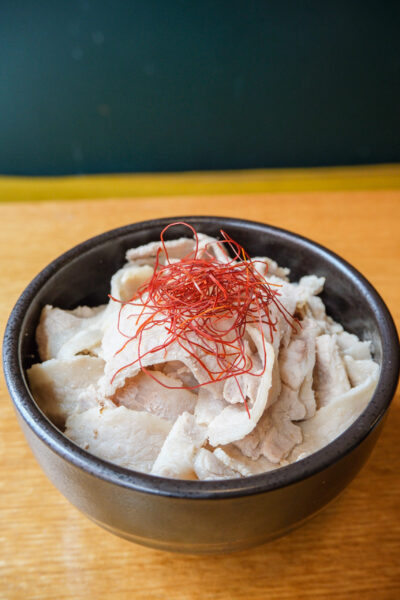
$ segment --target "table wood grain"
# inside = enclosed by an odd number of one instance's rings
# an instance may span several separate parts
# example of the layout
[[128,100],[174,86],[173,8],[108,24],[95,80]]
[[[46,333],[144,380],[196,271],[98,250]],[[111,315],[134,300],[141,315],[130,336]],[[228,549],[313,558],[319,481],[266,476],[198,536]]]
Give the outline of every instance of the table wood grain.
[[[4,383],[1,379],[0,574],[0,598],[37,600],[102,599],[198,600],[281,599],[400,599],[400,399],[395,399],[382,436],[367,465],[342,495],[310,522],[291,534],[258,548],[230,555],[202,557],[175,555],[141,547],[115,537],[91,522],[66,501],[45,477],[32,455],[18,427]],[[3,330],[9,313],[19,294],[35,274],[56,256],[76,243],[110,228],[145,219],[164,216],[202,214],[244,217],[287,228],[316,240],[342,255],[364,273],[377,288],[389,306],[396,321],[400,324],[400,192],[395,190],[352,191],[251,195],[90,200],[15,204],[5,203],[0,206],[1,227],[0,248],[0,317]]]

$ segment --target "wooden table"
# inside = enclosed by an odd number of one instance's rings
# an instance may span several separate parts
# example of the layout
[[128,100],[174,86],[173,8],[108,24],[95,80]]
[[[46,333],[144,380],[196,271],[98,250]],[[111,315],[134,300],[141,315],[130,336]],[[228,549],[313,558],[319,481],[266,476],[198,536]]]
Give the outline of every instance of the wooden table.
[[[400,599],[400,400],[396,398],[383,434],[368,464],[340,498],[302,528],[265,546],[232,555],[201,557],[174,555],[141,547],[115,537],[96,526],[69,504],[50,483],[39,468],[18,428],[3,379],[1,385],[1,469],[0,598],[37,600],[104,599],[232,600],[241,599],[391,599]],[[227,215],[258,220],[287,228],[309,237],[333,249],[360,269],[380,291],[398,324],[400,320],[400,191],[383,189],[303,192],[192,196],[46,202],[4,203],[0,205],[2,231],[0,241],[1,278],[1,321],[4,328],[7,317],[20,292],[37,272],[61,252],[84,239],[108,229],[131,222],[161,216],[198,214]]]

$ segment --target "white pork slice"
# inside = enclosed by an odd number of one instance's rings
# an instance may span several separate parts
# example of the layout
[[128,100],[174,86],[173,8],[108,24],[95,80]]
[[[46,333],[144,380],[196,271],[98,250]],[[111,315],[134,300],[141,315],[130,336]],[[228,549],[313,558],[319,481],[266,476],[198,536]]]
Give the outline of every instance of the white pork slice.
[[260,459],[263,456],[268,459],[271,463],[277,464],[283,461],[295,446],[302,441],[301,429],[291,421],[290,417],[282,410],[278,401],[266,411],[253,431],[243,439],[235,442],[235,446],[246,456],[254,460]]
[[[226,402],[233,404],[238,403],[244,403],[245,397],[253,403],[256,399],[257,393],[261,378],[259,374],[261,373],[264,360],[264,350],[258,328],[250,325],[246,331],[246,337],[243,341],[243,348],[246,359],[245,368],[250,370],[250,372],[241,374],[236,377],[230,377],[225,380],[223,391],[223,396]],[[251,346],[253,347],[254,351],[252,351]],[[259,347],[255,343],[259,343]]]
[[319,326],[321,333],[325,333],[327,330],[328,316],[327,318],[325,306],[321,298],[317,296],[311,296],[308,300],[307,304],[308,312],[307,314],[317,322]]
[[194,468],[194,462],[196,454],[205,441],[206,437],[206,428],[197,423],[194,416],[186,412],[179,416],[169,433],[152,468],[151,473],[155,475],[172,478],[185,479],[195,479],[197,478]]
[[251,369],[251,373],[245,373],[236,377],[230,377],[226,379],[223,390],[223,396],[226,401],[231,404],[240,403],[244,403],[245,397],[254,403],[256,399],[257,393],[261,378],[257,373],[262,372],[262,364],[260,358],[257,354],[250,351],[248,342],[245,340],[244,346],[247,359],[247,363],[246,367]]
[[141,266],[127,264],[113,275],[111,282],[111,296],[123,302],[129,301],[135,294],[139,288],[150,280],[154,272],[153,268],[147,265]]
[[133,411],[122,406],[118,407],[92,408],[82,413],[71,416],[67,419],[65,435],[82,448],[103,459],[133,470],[149,473],[171,428],[171,424],[167,421],[149,413]]
[[144,367],[159,362],[165,362],[165,354],[164,350],[155,354],[153,350],[167,341],[168,334],[164,327],[158,326],[151,330],[144,331],[141,340],[135,336],[139,326],[146,317],[142,317],[142,321],[138,320],[141,314],[142,308],[139,304],[132,303],[123,305],[121,310],[114,311],[109,320],[102,341],[102,355],[106,362],[105,374],[102,385],[106,395],[112,396],[116,390],[124,385],[126,379],[134,377],[142,368],[138,361],[139,341]]
[[282,411],[286,413],[291,420],[296,421],[306,418],[306,408],[304,404],[301,400],[299,396],[300,392],[300,388],[295,390],[291,388],[287,385],[283,383],[278,401]]
[[254,376],[254,380],[255,386],[253,383],[252,376],[248,374],[244,374],[236,377],[229,377],[225,382],[223,392],[223,396],[226,401],[231,404],[244,403],[244,399],[249,397],[249,387],[256,388],[258,387],[259,379]]
[[207,254],[212,256],[216,258],[219,262],[224,263],[229,263],[232,259],[226,249],[226,244],[222,243],[215,238],[209,236],[205,234],[200,233],[198,234],[199,246],[199,250],[198,254],[200,258],[207,258]]
[[325,307],[321,298],[317,295],[322,292],[326,278],[313,275],[301,277],[298,283],[291,284],[295,291],[297,300],[296,305],[296,313],[302,318],[307,317],[312,320],[318,328],[318,334],[330,333],[334,333],[343,329],[340,325],[336,323],[329,317],[327,317]]
[[379,372],[379,365],[371,359],[361,360],[356,360],[350,355],[345,355],[344,360],[349,378],[352,386],[355,387],[360,385],[370,377],[377,377]]
[[[306,351],[300,355],[304,361],[301,377],[294,378],[298,387],[305,373],[307,376],[298,390],[292,390],[286,383],[281,384],[278,361],[275,362],[272,374],[272,382],[265,411],[254,429],[241,439],[234,441],[234,445],[246,456],[255,460],[263,456],[276,463],[284,459],[301,437],[299,428],[291,422],[291,418],[304,416],[309,409],[311,413],[313,396],[308,400],[309,406],[306,411],[303,399],[299,400],[299,396],[308,377],[312,377],[313,361],[314,361],[312,340],[315,333],[312,327],[305,323],[304,331],[300,333],[307,341],[311,340],[311,352]],[[297,352],[289,352],[289,355],[297,356]],[[260,343],[255,340],[261,354]]]
[[318,331],[318,328],[312,319],[306,318],[301,323],[301,330],[292,337],[288,345],[282,348],[279,357],[279,365],[282,382],[282,390],[278,401],[282,410],[293,420],[298,420],[312,416],[315,412],[315,400],[312,385],[313,372],[315,364],[315,342]]
[[[199,357],[200,361],[183,348],[177,341],[171,343],[171,335],[163,324],[157,325],[150,329],[144,330],[141,336],[134,337],[139,326],[148,316],[143,316],[137,321],[141,309],[128,303],[124,308],[120,316],[119,328],[116,314],[114,321],[107,329],[103,338],[102,347],[102,354],[106,361],[105,373],[101,386],[106,396],[111,397],[115,394],[116,390],[125,384],[126,379],[134,377],[139,373],[142,365],[146,367],[154,366],[172,362],[182,363],[191,373],[196,382],[200,384],[208,382],[210,377],[206,369],[202,366],[201,362],[207,367],[209,372],[218,372],[220,368],[214,355],[202,352],[195,345],[201,345],[202,341],[195,333],[190,333],[192,346],[187,341],[188,349]],[[222,394],[223,382],[214,382],[212,386],[221,388]],[[139,363],[139,343],[141,360]]]
[[[130,409],[141,411],[145,411],[159,416],[173,423],[181,413],[186,412],[193,414],[197,399],[197,395],[189,390],[184,388],[181,380],[166,375],[160,371],[153,371],[152,374],[158,380],[156,381],[149,375],[144,372],[139,373],[136,377],[127,380],[122,388],[118,389],[112,399],[116,405],[123,405]],[[167,389],[176,387],[181,389]]]
[[300,427],[291,421],[290,417],[280,408],[279,403],[275,403],[271,408],[266,417],[269,421],[268,425],[266,429],[265,436],[261,443],[261,454],[273,463],[280,463],[287,458],[290,453],[297,444],[301,443],[302,439],[302,432]]
[[320,335],[325,334],[334,334],[342,332],[343,328],[341,324],[334,321],[331,317],[326,315],[326,311],[325,306],[322,300],[319,296],[310,296],[303,308],[298,305],[297,310],[301,316],[307,316],[315,321],[318,326]]
[[290,273],[290,268],[280,267],[277,262],[272,259],[268,257],[261,257],[257,256],[251,259],[254,266],[257,271],[262,277],[274,275],[282,280],[287,282],[289,281],[288,276]]
[[[264,435],[263,416],[260,416],[258,423],[245,435],[241,438],[233,441],[235,446],[239,448],[245,456],[255,459],[261,455],[261,442]],[[278,361],[274,358],[274,363],[272,367],[271,384],[269,388],[266,392],[267,400],[264,407],[263,414],[267,411],[268,407],[272,406],[277,400],[281,392],[282,387]],[[255,346],[262,361],[264,361],[264,352],[266,348],[265,338],[261,335],[257,327],[248,326],[247,331]]]
[[228,479],[241,477],[240,473],[234,470],[218,459],[215,453],[209,451],[204,448],[200,448],[194,459],[194,470],[199,480],[209,480]]
[[293,332],[298,329],[292,316],[296,308],[296,293],[293,285],[273,275],[266,278],[272,290],[276,292],[275,301],[279,304],[279,308],[273,301],[269,305],[270,322],[274,323],[274,331],[271,333],[269,325],[263,324],[263,332],[265,337],[272,345],[277,356],[280,348],[288,344]]
[[320,407],[330,403],[335,398],[350,390],[350,383],[348,379],[347,373],[336,342],[336,335],[332,335],[324,334],[316,338],[316,364],[314,376],[314,385],[316,393],[317,404]]
[[53,358],[69,358],[79,353],[90,353],[97,354],[97,349],[100,345],[103,333],[101,325],[106,309],[106,304],[95,308],[85,307],[79,307],[71,311],[64,310],[47,305],[42,310],[39,324],[36,331],[36,339],[41,360],[45,361]]
[[104,371],[104,361],[100,358],[85,356],[79,356],[64,360],[52,359],[32,366],[27,372],[30,388],[37,403],[46,415],[56,424],[62,426],[69,415],[81,412],[97,405],[101,399],[97,388],[97,384]]
[[304,340],[303,340],[298,337],[294,337],[286,347],[282,348],[279,357],[279,363],[282,382],[292,389],[297,390],[299,389],[307,373],[307,346]]
[[197,404],[196,405],[194,414],[198,423],[202,425],[209,425],[217,415],[221,413],[224,408],[228,406],[228,403],[223,399],[221,395],[215,394],[213,393],[212,386],[204,386],[199,388]]
[[305,413],[304,418],[307,419],[311,417],[315,414],[316,410],[316,406],[315,393],[313,387],[313,372],[307,375],[302,384],[299,391],[299,398],[305,409]]
[[193,374],[190,370],[185,364],[180,361],[172,361],[157,365],[157,369],[161,370],[164,374],[168,376],[175,377],[182,381],[183,385],[188,388],[195,388],[198,384],[197,380],[194,378]]
[[361,341],[355,334],[351,334],[345,331],[343,331],[337,335],[337,343],[339,347],[342,356],[350,356],[354,359],[359,360],[366,360],[371,359],[371,353],[370,349],[371,343],[370,341]]
[[[137,332],[137,325],[136,321],[140,314],[142,308],[139,304],[129,303],[122,305],[117,302],[110,301],[107,312],[107,318],[105,323],[104,334],[102,340],[102,356],[106,362],[111,361],[119,350],[126,344],[127,340]],[[131,357],[131,351],[129,347],[126,354]],[[116,362],[121,361],[118,353]]]
[[153,274],[153,268],[147,265],[142,266],[134,265],[129,263],[114,274],[111,280],[110,292],[111,298],[107,306],[102,323],[102,329],[103,333],[100,354],[106,361],[120,348],[126,339],[118,331],[118,323],[120,323],[123,331],[124,326],[129,332],[132,328],[127,319],[128,315],[139,314],[141,307],[139,304],[133,307],[129,304],[123,304],[129,302],[134,296],[139,288],[150,280]]
[[[126,254],[127,261],[132,262],[139,261],[139,263],[144,264],[154,265],[156,256],[159,249],[163,247],[161,241],[156,241],[134,248],[128,250]],[[195,247],[195,243],[193,239],[183,237],[173,240],[165,241],[165,246],[167,250],[169,259],[182,259],[193,251]],[[159,257],[160,264],[166,264],[166,257],[163,249]]]
[[299,424],[301,428],[303,436],[303,441],[293,451],[290,456],[290,461],[292,462],[303,458],[325,446],[335,439],[351,425],[363,411],[371,399],[377,383],[379,375],[379,368],[377,364],[376,367],[367,378],[361,384],[347,392],[336,398],[330,403],[317,410],[316,414],[310,419],[304,421]]
[[[247,435],[254,429],[262,415],[268,403],[269,395],[272,383],[272,374],[275,361],[275,354],[272,345],[265,341],[266,363],[264,374],[260,377],[260,381],[255,402],[249,406],[250,417],[243,403],[230,405],[223,409],[210,423],[208,429],[208,438],[211,445],[215,447],[219,445],[224,445],[240,439]],[[260,332],[255,328],[253,334],[261,338]],[[262,341],[258,339],[258,346],[262,346]]]
[[277,465],[271,462],[266,458],[262,456],[255,460],[252,459],[243,455],[239,449],[232,445],[228,445],[223,448],[219,447],[214,450],[214,454],[221,462],[234,471],[245,477],[270,471],[277,468]]
[[297,299],[297,303],[300,307],[308,302],[310,298],[321,293],[323,289],[325,282],[325,277],[319,277],[315,275],[309,275],[301,277],[297,284],[293,284],[294,288],[295,287]]

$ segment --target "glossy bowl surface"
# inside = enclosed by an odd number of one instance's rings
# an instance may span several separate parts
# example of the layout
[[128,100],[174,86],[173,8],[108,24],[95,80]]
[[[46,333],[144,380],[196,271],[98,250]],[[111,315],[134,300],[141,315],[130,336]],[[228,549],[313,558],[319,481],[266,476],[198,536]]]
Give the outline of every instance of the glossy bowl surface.
[[[162,549],[192,553],[233,551],[265,542],[290,530],[322,508],[348,485],[367,459],[378,437],[397,384],[399,369],[399,343],[395,327],[387,308],[376,291],[358,271],[332,252],[309,240],[290,232],[260,223],[221,217],[180,217],[136,223],[107,232],[82,243],[60,256],[39,273],[19,298],[9,319],[3,344],[3,360],[5,376],[21,427],[38,461],[52,482],[75,506],[100,525],[116,534],[136,542]],[[246,248],[251,256],[270,256],[283,266],[291,267],[291,281],[310,273],[326,277],[325,291],[322,295],[328,313],[349,331],[372,341],[375,359],[380,363],[380,378],[375,394],[364,412],[348,430],[327,446],[307,458],[272,472],[246,478],[218,481],[183,481],[157,477],[125,469],[98,458],[81,449],[68,439],[43,415],[30,394],[25,374],[26,369],[38,360],[34,336],[41,309],[46,303],[69,310],[80,304],[96,305],[106,302],[110,277],[123,263],[126,249],[157,240],[165,224],[184,220],[199,231],[216,236],[222,228]],[[167,239],[189,234],[187,228],[175,227],[167,232]]]

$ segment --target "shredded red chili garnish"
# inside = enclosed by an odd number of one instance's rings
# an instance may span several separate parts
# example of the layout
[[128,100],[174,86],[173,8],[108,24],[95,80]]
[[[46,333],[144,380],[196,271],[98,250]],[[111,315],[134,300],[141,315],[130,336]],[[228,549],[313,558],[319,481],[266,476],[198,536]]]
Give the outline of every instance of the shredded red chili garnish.
[[[245,347],[245,330],[247,325],[255,324],[263,335],[263,326],[267,326],[272,341],[277,322],[271,318],[270,308],[273,304],[294,329],[296,320],[279,301],[279,285],[269,284],[256,267],[257,262],[265,262],[252,260],[241,245],[221,229],[222,239],[215,242],[226,256],[226,262],[217,259],[209,243],[200,251],[197,233],[191,225],[183,222],[175,222],[165,227],[160,235],[161,245],[157,252],[153,276],[147,283],[140,287],[130,301],[124,302],[110,296],[112,300],[121,303],[117,329],[127,340],[118,352],[137,339],[138,358],[117,370],[111,381],[123,370],[137,363],[144,372],[166,388],[173,389],[185,388],[191,389],[231,378],[235,378],[249,415],[248,405],[237,378],[245,373],[260,376],[265,372],[266,360],[265,338],[262,334],[264,350],[263,369],[253,370],[254,365]],[[181,386],[169,386],[157,379],[156,372],[148,369],[142,362],[145,356],[167,348],[175,342],[196,361],[207,374],[208,380],[191,387]],[[179,260],[170,260],[164,238],[166,231],[175,225],[184,225],[192,231],[195,242],[195,250]],[[143,332],[163,327],[167,335],[162,343],[145,352],[141,350]],[[127,317],[136,317],[133,335],[120,330],[121,313],[128,304],[140,309],[139,315],[134,314]],[[215,368],[210,368],[206,359],[210,354],[214,359]],[[164,265],[160,261],[161,254],[165,254]],[[228,256],[228,248],[233,256]]]

